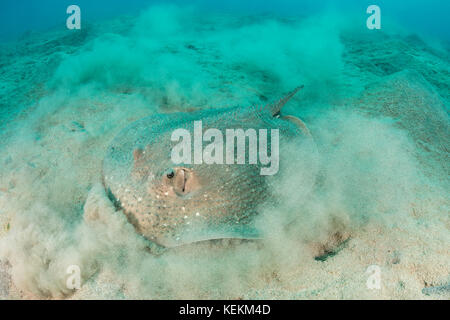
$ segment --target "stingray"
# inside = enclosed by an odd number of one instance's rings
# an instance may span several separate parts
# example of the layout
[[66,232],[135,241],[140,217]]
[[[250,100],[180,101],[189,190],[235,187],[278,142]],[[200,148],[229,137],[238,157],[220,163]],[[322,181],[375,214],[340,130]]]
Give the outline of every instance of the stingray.
[[264,106],[236,107],[153,115],[134,122],[120,132],[110,145],[103,163],[103,183],[107,193],[118,209],[122,210],[138,233],[153,243],[165,247],[172,247],[200,241],[229,238],[248,239],[260,238],[261,234],[255,224],[255,218],[261,205],[274,199],[271,183],[276,176],[265,176],[260,174],[261,164],[204,164],[174,164],[171,159],[171,151],[175,143],[171,139],[172,132],[176,129],[182,128],[192,132],[194,127],[194,121],[202,120],[203,130],[213,128],[224,131],[231,128],[254,129],[278,129],[280,150],[280,172],[285,167],[283,161],[283,147],[294,151],[307,141],[313,141],[305,124],[297,117],[282,114],[281,109],[303,86],[297,88],[275,103]]

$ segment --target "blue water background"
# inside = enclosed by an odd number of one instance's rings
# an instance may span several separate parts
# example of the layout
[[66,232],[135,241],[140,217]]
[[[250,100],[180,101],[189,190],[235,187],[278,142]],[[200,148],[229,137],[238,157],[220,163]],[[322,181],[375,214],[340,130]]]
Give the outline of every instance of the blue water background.
[[3,0],[0,5],[0,41],[10,41],[18,38],[26,32],[37,32],[52,28],[65,28],[65,22],[67,17],[66,8],[73,3],[81,7],[82,23],[86,23],[114,17],[123,14],[132,14],[155,3],[173,3],[183,5],[194,5],[201,10],[225,12],[235,14],[249,14],[270,13],[279,15],[298,16],[304,16],[331,9],[340,11],[343,15],[356,16],[363,27],[367,18],[366,9],[370,4],[376,4],[381,8],[382,22],[386,20],[394,21],[411,32],[434,38],[438,38],[450,41],[450,0],[412,0],[408,1],[400,0],[327,0],[323,1],[303,0],[240,0],[215,1],[209,0],[195,0],[191,1],[181,0],[162,1],[148,0],[75,0]]

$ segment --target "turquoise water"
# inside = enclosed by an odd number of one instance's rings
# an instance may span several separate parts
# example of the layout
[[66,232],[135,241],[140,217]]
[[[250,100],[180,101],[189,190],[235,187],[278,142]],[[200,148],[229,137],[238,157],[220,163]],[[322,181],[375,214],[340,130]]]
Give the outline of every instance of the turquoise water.
[[[381,29],[369,30],[366,25],[368,1],[266,1],[240,1],[154,2],[78,1],[81,12],[81,30],[68,30],[66,24],[67,1],[17,1],[2,5],[0,16],[0,298],[287,298],[377,298],[424,299],[423,285],[441,287],[448,283],[450,261],[444,245],[449,242],[449,171],[450,29],[448,23],[449,2],[436,1],[378,1],[381,12]],[[283,113],[301,118],[313,136],[320,157],[278,177],[271,186],[277,205],[258,207],[258,226],[267,237],[259,242],[245,241],[204,243],[174,250],[159,256],[148,254],[148,245],[109,200],[102,185],[102,161],[113,138],[128,125],[144,117],[161,113],[268,104],[301,84],[305,87],[283,109]],[[382,291],[366,290],[364,271],[373,264],[381,265],[386,282]],[[67,266],[80,265],[83,287],[76,292],[66,286]],[[285,163],[294,163],[296,150],[281,156]],[[304,183],[311,174],[315,184]]]
[[225,1],[195,0],[189,2],[172,0],[164,1],[146,0],[114,1],[91,1],[81,0],[76,3],[58,0],[32,1],[19,0],[2,3],[2,10],[0,14],[0,35],[5,39],[12,39],[16,38],[26,31],[41,31],[53,27],[64,26],[66,18],[64,14],[68,5],[77,4],[83,9],[83,18],[86,22],[91,23],[123,14],[133,14],[152,4],[174,3],[180,5],[191,5],[207,11],[238,14],[256,14],[269,13],[287,16],[295,16],[308,15],[331,9],[340,11],[343,16],[355,15],[362,25],[366,22],[364,14],[368,5],[375,4],[382,8],[384,19],[391,20],[414,32],[425,33],[432,36],[437,36],[448,40],[450,38],[447,14],[450,8],[450,3],[439,0],[424,1],[416,0],[406,2],[398,0],[392,1],[381,0],[376,2],[351,0],[338,1],[332,0],[317,1],[305,0],[298,1],[294,0],[264,1],[249,0],[245,1]]

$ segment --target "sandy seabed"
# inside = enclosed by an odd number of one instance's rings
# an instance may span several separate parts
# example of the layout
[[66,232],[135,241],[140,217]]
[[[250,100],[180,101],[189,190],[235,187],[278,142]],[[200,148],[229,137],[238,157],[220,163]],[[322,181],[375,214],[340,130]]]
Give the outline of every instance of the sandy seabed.
[[[154,299],[198,298],[253,299],[448,299],[450,295],[449,142],[450,56],[449,45],[425,40],[398,29],[373,33],[367,30],[356,32],[351,18],[329,13],[298,19],[283,19],[273,16],[250,16],[204,15],[193,9],[166,6],[150,8],[137,16],[123,17],[87,26],[78,31],[58,30],[24,35],[20,40],[0,46],[0,298],[39,299],[143,298]],[[108,199],[101,184],[102,159],[112,138],[129,123],[151,114],[241,105],[264,104],[275,100],[299,84],[305,84],[305,89],[286,106],[284,112],[303,118],[316,142],[320,156],[315,162],[318,172],[313,191],[302,185],[302,178],[308,171],[308,165],[280,178],[275,185],[279,207],[262,207],[258,223],[268,237],[257,241],[215,241],[179,247],[156,257],[148,252],[146,243]],[[81,288],[73,291],[67,287],[67,268],[72,265],[80,266]],[[380,271],[380,289],[370,289],[371,270],[370,265]]]

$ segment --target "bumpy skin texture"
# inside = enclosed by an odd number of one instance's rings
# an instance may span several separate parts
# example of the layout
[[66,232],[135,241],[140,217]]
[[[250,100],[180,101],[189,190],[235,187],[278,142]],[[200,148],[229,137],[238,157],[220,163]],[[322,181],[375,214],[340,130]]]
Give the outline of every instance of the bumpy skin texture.
[[[191,134],[193,144],[194,121],[202,120],[203,134],[207,128],[217,128],[224,134],[224,154],[225,152],[225,129],[232,129],[269,129],[279,129],[280,153],[280,171],[284,163],[281,151],[284,145],[303,141],[310,138],[305,128],[291,118],[279,117],[279,110],[292,94],[277,104],[263,107],[232,108],[208,110],[189,113],[177,113],[151,116],[137,121],[126,128],[117,136],[108,149],[103,168],[104,185],[110,197],[123,211],[139,233],[148,239],[160,245],[171,247],[197,241],[222,238],[255,238],[259,236],[252,223],[259,207],[262,203],[271,199],[269,183],[276,176],[266,176],[260,175],[261,164],[248,164],[248,157],[245,164],[192,164],[174,165],[171,159],[171,151],[176,142],[171,142],[171,135],[174,130],[180,128],[187,129]],[[270,138],[268,138],[268,149],[270,152]]]

